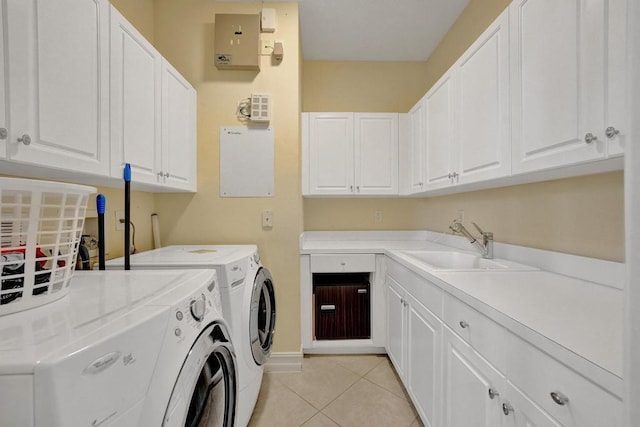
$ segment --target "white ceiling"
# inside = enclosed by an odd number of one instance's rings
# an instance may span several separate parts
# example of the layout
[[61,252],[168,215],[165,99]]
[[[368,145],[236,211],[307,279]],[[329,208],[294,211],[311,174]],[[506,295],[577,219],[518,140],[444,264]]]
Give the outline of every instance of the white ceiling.
[[[470,0],[298,0],[304,60],[347,60],[370,61],[423,61],[427,59]],[[250,0],[217,0],[221,1],[252,1]]]

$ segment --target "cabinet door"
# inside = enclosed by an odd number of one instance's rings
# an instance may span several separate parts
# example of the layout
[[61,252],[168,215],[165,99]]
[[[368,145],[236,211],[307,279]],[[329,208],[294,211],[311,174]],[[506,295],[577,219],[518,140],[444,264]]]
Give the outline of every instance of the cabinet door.
[[387,307],[387,353],[395,368],[399,376],[404,382],[405,378],[405,358],[406,358],[404,345],[406,330],[406,320],[405,307],[407,303],[405,299],[404,293],[394,280],[387,276],[387,297],[386,301]]
[[454,116],[454,69],[450,69],[425,96],[425,100],[426,162],[426,189],[431,190],[449,186],[458,181],[452,176],[454,159],[456,155],[454,140],[454,128],[453,124]]
[[4,30],[6,27],[5,16],[5,3],[0,1],[0,158],[6,158],[6,144],[9,136],[7,114],[7,101],[5,89],[7,82],[5,74],[5,47]]
[[122,177],[122,172],[125,162],[131,165],[132,181],[154,184],[161,182],[162,177],[158,175],[161,167],[160,110],[161,79],[160,70],[161,56],[152,46],[115,8],[111,7],[111,176]]
[[423,97],[409,112],[410,142],[410,159],[408,164],[410,172],[409,174],[410,178],[409,184],[411,193],[421,192],[425,190],[424,182],[425,180],[425,161],[426,157],[425,152],[426,148],[425,143],[426,138],[425,133],[425,105],[426,101]]
[[467,344],[446,327],[444,327],[443,351],[443,425],[447,427],[496,427],[502,425],[502,403],[499,396],[490,397],[489,388],[503,394],[505,379],[501,374]]
[[608,8],[607,37],[608,44],[607,49],[607,108],[605,124],[606,129],[610,127],[619,132],[607,135],[607,153],[609,157],[623,154],[625,147],[628,129],[627,114],[628,110],[627,101],[628,80],[627,75],[627,56],[626,52],[627,40],[626,0],[610,0],[607,2]]
[[309,176],[310,194],[329,195],[354,194],[354,176],[353,113],[310,113],[309,118]]
[[[8,68],[11,81],[10,101],[11,133],[7,154],[10,159],[28,163],[101,175],[109,175],[109,72],[109,9],[107,0],[6,0],[6,20],[7,24]],[[29,136],[30,144],[26,144],[24,134]]]
[[455,120],[457,132],[456,138],[458,149],[457,163],[453,169],[459,174],[460,183],[467,183],[507,176],[511,174],[511,158],[509,86],[509,41],[508,12],[506,9],[462,56],[456,64],[456,116]]
[[196,94],[194,88],[163,58],[161,62],[162,86],[162,171],[164,178],[164,183],[167,187],[192,191],[196,191],[197,167],[196,155],[197,151],[196,130]]
[[416,300],[409,296],[408,317],[407,346],[407,389],[423,422],[426,427],[433,427],[441,425],[440,421],[441,403],[441,388],[442,322]]
[[[534,1],[518,0],[510,5],[513,147],[513,173],[527,172],[574,164],[601,158],[605,156],[604,115],[604,89],[605,75],[604,40],[605,2],[586,0],[538,0]],[[598,138],[589,143],[588,133]]]
[[356,113],[354,117],[355,121],[354,144],[355,163],[354,165],[356,194],[371,195],[398,195],[398,113]]
[[504,404],[507,409],[503,411],[505,423],[505,427],[561,427],[562,425],[556,421],[543,410],[534,403],[523,393],[507,381],[504,396]]

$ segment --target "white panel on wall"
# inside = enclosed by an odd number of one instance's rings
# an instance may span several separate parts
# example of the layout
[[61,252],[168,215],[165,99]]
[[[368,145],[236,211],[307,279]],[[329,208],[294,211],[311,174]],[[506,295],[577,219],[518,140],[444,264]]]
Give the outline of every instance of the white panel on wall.
[[220,197],[272,197],[274,193],[274,133],[272,128],[220,127]]

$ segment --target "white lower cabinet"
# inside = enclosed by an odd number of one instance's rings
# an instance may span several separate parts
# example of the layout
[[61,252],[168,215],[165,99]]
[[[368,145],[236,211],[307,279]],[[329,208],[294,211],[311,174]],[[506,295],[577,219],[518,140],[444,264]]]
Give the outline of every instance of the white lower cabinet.
[[387,307],[386,311],[387,317],[387,337],[386,344],[388,356],[393,364],[399,377],[405,382],[406,360],[405,341],[406,343],[406,293],[395,280],[387,275],[387,297],[386,301]]
[[441,347],[442,323],[437,317],[410,295],[407,295],[407,340],[406,344],[407,352],[407,377],[408,391],[423,422],[426,427],[435,427],[440,425],[441,393],[441,358],[442,352]]
[[387,296],[387,348],[388,354],[398,374],[404,382],[405,386],[424,425],[428,427],[440,426],[441,390],[440,382],[441,362],[441,346],[442,322],[432,313],[414,298],[391,277],[387,276],[388,291]]
[[514,385],[507,381],[504,396],[504,401],[502,409],[504,414],[504,421],[503,425],[506,427],[560,427],[561,425],[548,414],[538,406]]
[[502,425],[502,411],[500,394],[504,392],[505,384],[505,378],[499,371],[483,358],[467,343],[446,327],[444,327],[443,342],[443,421],[442,425],[446,427],[496,427]]
[[[493,319],[449,293],[424,292],[436,285],[389,259],[386,281],[387,285],[387,352],[420,416],[425,426],[462,427],[543,427],[551,426],[584,427],[621,426],[622,401],[585,372],[580,373],[569,366],[568,362],[532,344]],[[548,342],[553,347],[562,350],[558,344]]]

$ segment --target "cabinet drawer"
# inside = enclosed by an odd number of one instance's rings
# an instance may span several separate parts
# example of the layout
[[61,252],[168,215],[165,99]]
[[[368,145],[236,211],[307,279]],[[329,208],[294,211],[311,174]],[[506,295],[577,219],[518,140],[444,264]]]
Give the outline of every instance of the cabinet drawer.
[[[609,426],[613,427],[621,425],[621,418],[622,402],[614,396],[539,349],[518,337],[509,333],[506,338],[508,364],[507,373],[508,379],[533,401],[563,425],[584,427]],[[569,399],[563,404],[562,397]],[[555,401],[551,394],[555,393]]]
[[506,363],[505,341],[507,332],[504,328],[484,315],[458,299],[450,295],[445,293],[444,302],[444,322],[478,352],[501,371],[505,373]]
[[371,272],[375,271],[375,254],[312,254],[310,257],[310,269],[312,273],[350,272]]

